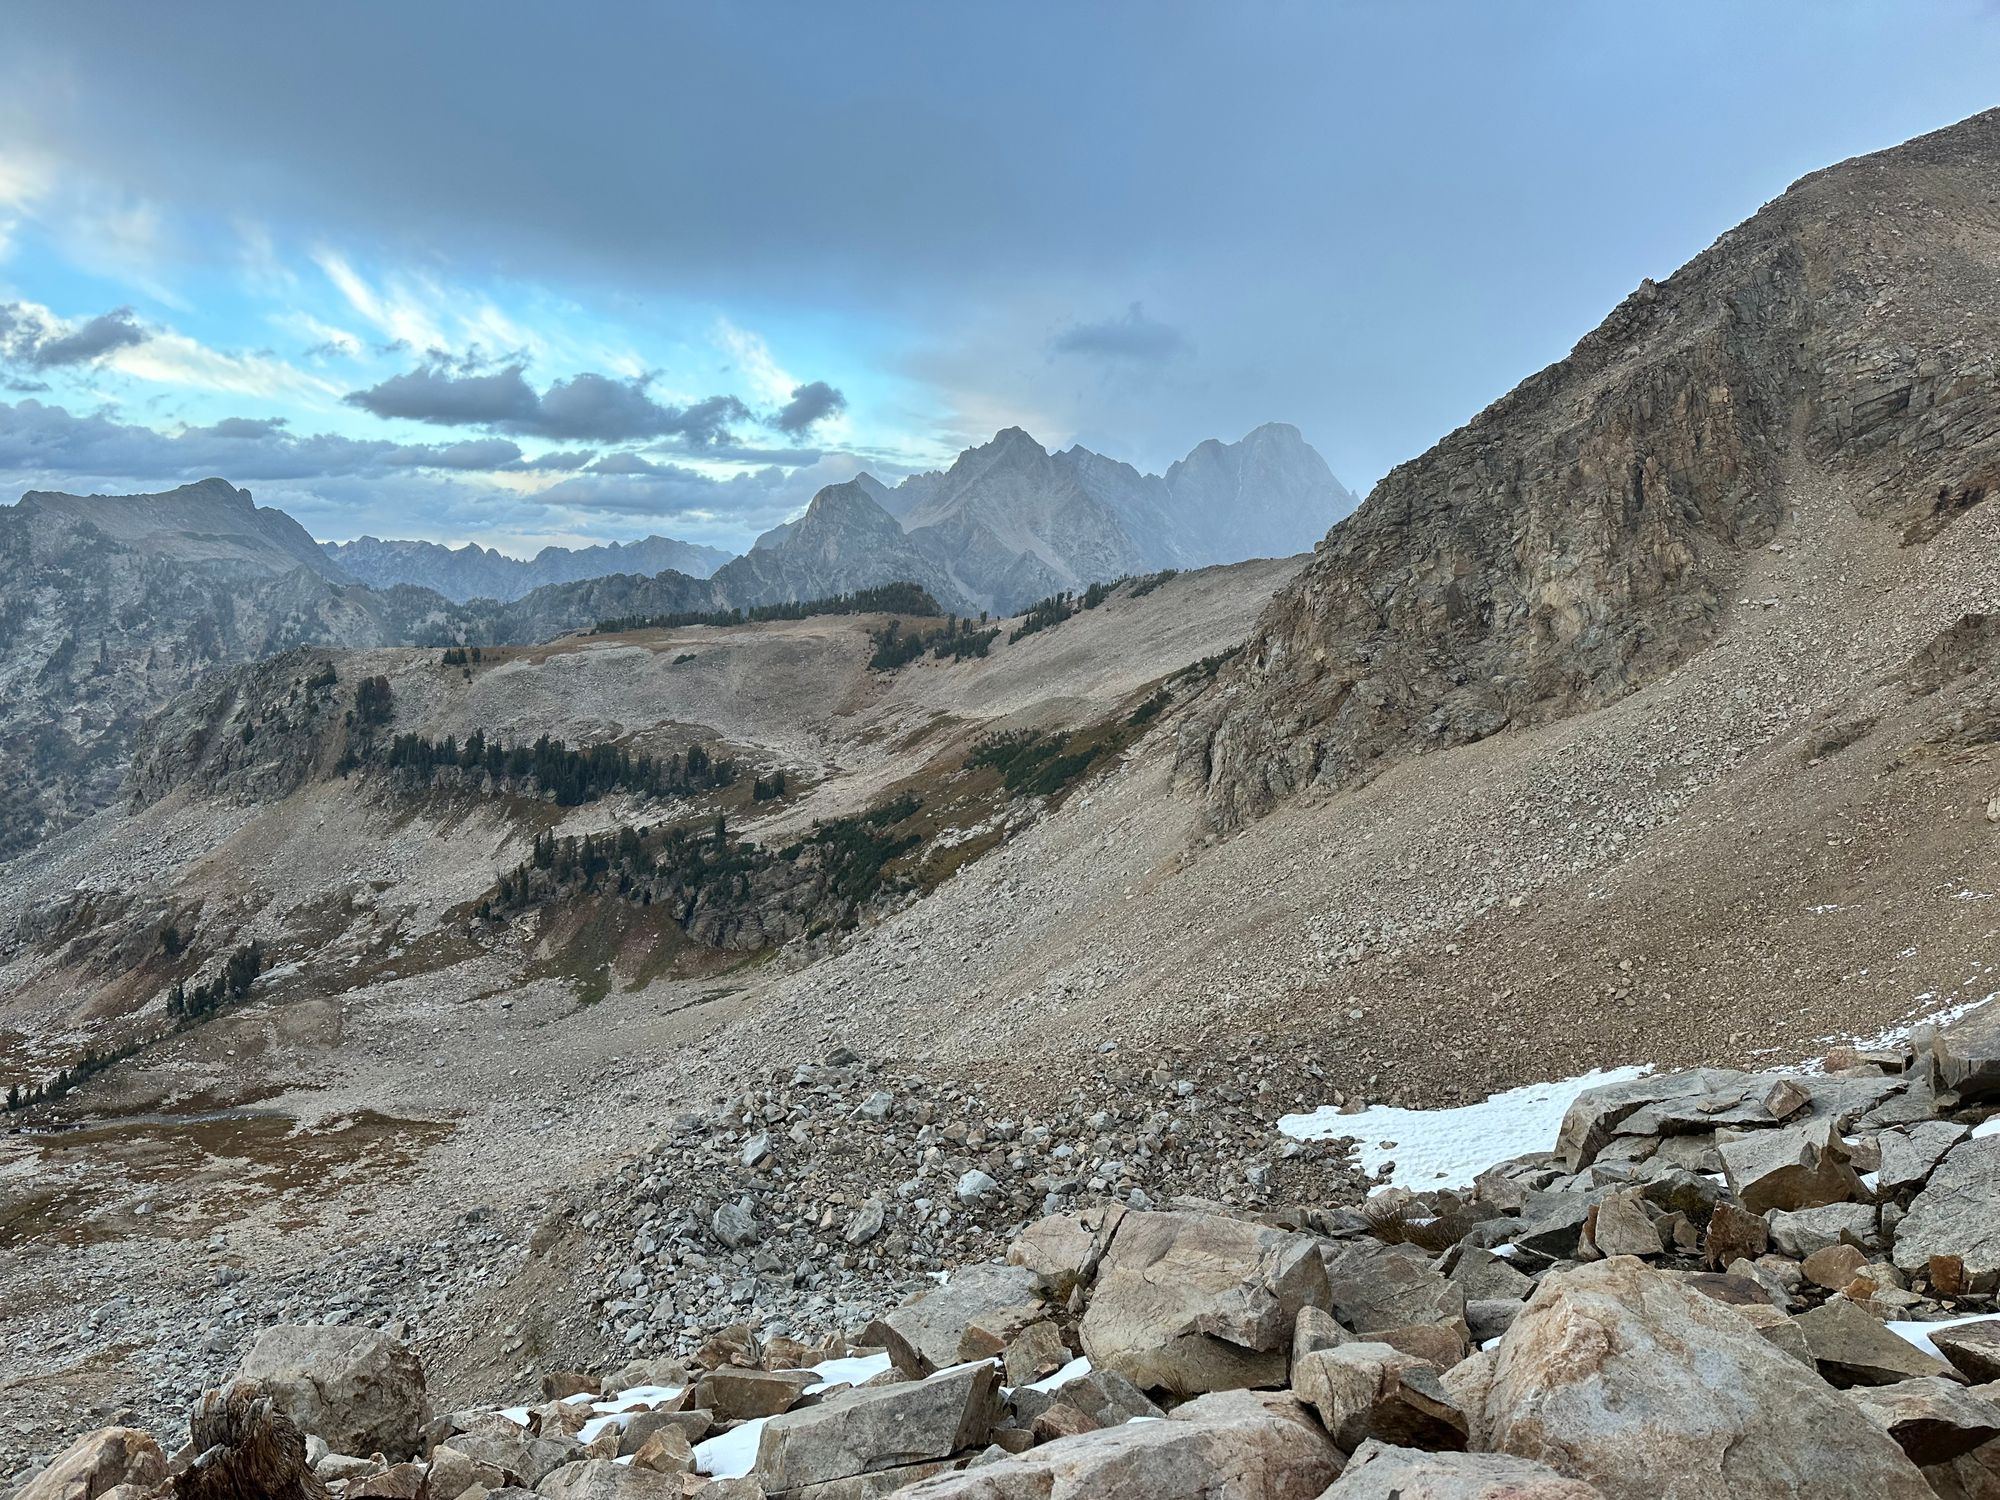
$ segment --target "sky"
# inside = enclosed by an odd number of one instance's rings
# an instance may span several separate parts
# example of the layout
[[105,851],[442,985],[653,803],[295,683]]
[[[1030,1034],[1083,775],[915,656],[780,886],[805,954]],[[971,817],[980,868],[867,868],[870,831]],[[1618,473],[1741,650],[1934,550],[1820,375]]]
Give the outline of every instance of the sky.
[[1018,424],[1054,449],[1078,442],[1156,473],[1201,440],[1291,421],[1358,492],[1558,357],[1645,277],[1662,278],[1802,174],[1999,104],[2000,7],[1991,3],[1373,4],[1081,0],[972,3],[407,3],[310,6],[9,0],[0,68],[0,497],[35,488],[131,493],[221,474],[333,541],[368,534],[495,545],[509,552],[658,533],[735,549],[863,468],[892,483]]

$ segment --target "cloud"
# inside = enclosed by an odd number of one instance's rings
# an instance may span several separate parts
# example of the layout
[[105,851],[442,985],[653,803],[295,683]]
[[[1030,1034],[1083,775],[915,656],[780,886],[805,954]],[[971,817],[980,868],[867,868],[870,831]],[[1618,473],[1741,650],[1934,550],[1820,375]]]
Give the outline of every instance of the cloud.
[[37,371],[94,363],[115,351],[145,342],[151,336],[138,322],[132,308],[124,307],[80,321],[66,323],[35,303],[15,302],[0,304],[0,358]]
[[1190,351],[1191,346],[1180,330],[1146,315],[1140,302],[1130,303],[1124,315],[1088,323],[1074,323],[1055,337],[1051,345],[1052,353],[1152,364],[1166,363]]
[[789,401],[769,419],[769,425],[794,437],[804,436],[816,423],[846,410],[847,402],[843,393],[823,380],[794,387]]
[[529,384],[519,363],[494,371],[469,371],[438,358],[363,390],[350,392],[344,400],[379,417],[450,426],[469,425],[561,441],[619,442],[674,437],[697,449],[729,440],[731,423],[753,420],[748,408],[735,396],[719,395],[682,407],[666,406],[649,396],[644,378],[623,379],[588,372],[555,381],[539,395]]

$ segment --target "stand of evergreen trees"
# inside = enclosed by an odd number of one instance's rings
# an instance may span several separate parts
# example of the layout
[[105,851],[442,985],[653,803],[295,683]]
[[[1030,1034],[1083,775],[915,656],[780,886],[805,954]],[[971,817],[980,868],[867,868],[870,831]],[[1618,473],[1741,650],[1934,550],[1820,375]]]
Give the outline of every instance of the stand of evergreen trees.
[[[873,671],[892,671],[928,653],[939,660],[957,660],[986,657],[1000,632],[997,628],[983,629],[976,627],[971,619],[952,615],[943,627],[927,632],[903,629],[900,620],[891,619],[878,631],[870,635],[875,647],[868,664]],[[980,624],[986,621],[982,614]]]
[[[167,993],[166,1010],[174,1029],[182,1029],[247,996],[263,968],[264,956],[260,944],[254,939],[233,949],[220,974],[191,988],[179,981]],[[140,1038],[112,1049],[87,1048],[81,1057],[39,1085],[10,1084],[4,1102],[5,1111],[17,1111],[36,1104],[56,1102],[90,1077],[137,1054],[160,1037]]]
[[925,589],[915,583],[894,582],[876,587],[818,599],[712,611],[688,611],[607,618],[596,623],[591,633],[608,634],[644,629],[702,626],[727,626],[783,620],[799,620],[814,616],[866,613],[884,613],[928,617],[941,616],[945,611]]
[[178,1024],[203,1019],[231,1002],[245,998],[263,968],[263,953],[260,944],[254,939],[235,949],[226,961],[222,972],[206,982],[191,989],[179,981],[170,989],[166,1002],[167,1015]]
[[1168,569],[1156,573],[1140,575],[1125,575],[1113,580],[1091,583],[1080,596],[1073,593],[1060,593],[1035,602],[1023,615],[1021,624],[1010,634],[1010,643],[1024,637],[1053,627],[1072,617],[1081,610],[1095,609],[1124,588],[1132,599],[1143,597],[1177,576],[1178,570]]
[[653,797],[685,796],[734,784],[738,772],[733,759],[717,759],[699,744],[691,744],[684,755],[656,756],[603,742],[574,750],[544,734],[531,744],[506,744],[474,729],[461,745],[453,735],[438,742],[417,734],[396,735],[383,758],[390,769],[406,772],[428,787],[443,768],[490,774],[496,781],[521,783],[532,777],[538,789],[562,806],[578,806],[618,791]]

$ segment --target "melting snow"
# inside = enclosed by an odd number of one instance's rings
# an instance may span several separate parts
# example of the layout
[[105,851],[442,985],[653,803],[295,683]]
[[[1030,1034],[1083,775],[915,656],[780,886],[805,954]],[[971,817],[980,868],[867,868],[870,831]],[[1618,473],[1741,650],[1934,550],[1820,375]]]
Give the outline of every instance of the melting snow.
[[1973,1128],[1969,1138],[1974,1139],[1980,1139],[2000,1135],[2000,1115],[1994,1115]]
[[760,1417],[745,1421],[736,1428],[696,1445],[693,1450],[695,1471],[716,1478],[740,1478],[748,1474],[755,1462],[762,1430],[769,1418]]
[[[1890,1048],[1908,1040],[1917,1026],[1929,1024],[1941,1028],[1949,1026],[2000,997],[2000,990],[1976,999],[1937,1008],[1915,1016],[1870,1037],[1852,1039],[1852,1045],[1862,1050],[1880,1050]],[[1918,996],[1914,1009],[1928,1003],[1934,1004],[1939,998],[1935,993],[1927,992]],[[1834,1038],[1822,1038],[1828,1042]]]
[[1929,1337],[1933,1332],[1965,1324],[1991,1320],[1994,1315],[1990,1313],[1972,1315],[1932,1321],[1889,1321],[1886,1326],[1893,1332],[1924,1352],[1936,1357],[1942,1357]]
[[1079,1356],[1066,1364],[1052,1375],[1027,1387],[1031,1390],[1044,1393],[1051,1393],[1072,1381],[1090,1373],[1092,1368],[1087,1356]]
[[889,1369],[891,1362],[887,1353],[828,1360],[811,1368],[820,1377],[819,1382],[806,1388],[804,1394],[817,1394],[836,1384],[858,1385]]
[[1426,1111],[1375,1105],[1356,1114],[1343,1114],[1333,1106],[1280,1118],[1278,1131],[1298,1140],[1354,1139],[1360,1168],[1371,1176],[1386,1163],[1394,1167],[1388,1183],[1413,1189],[1467,1186],[1485,1168],[1518,1155],[1552,1149],[1563,1114],[1579,1095],[1592,1088],[1634,1080],[1651,1071],[1650,1064],[1599,1071],[1559,1082],[1531,1085],[1493,1095],[1483,1102],[1457,1108]]

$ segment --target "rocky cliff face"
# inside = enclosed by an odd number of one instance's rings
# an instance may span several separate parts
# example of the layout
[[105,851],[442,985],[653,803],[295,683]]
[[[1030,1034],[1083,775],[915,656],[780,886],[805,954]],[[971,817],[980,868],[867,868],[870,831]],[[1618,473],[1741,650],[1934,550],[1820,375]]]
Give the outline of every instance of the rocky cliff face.
[[1662,284],[1645,283],[1563,360],[1534,376],[1427,453],[1392,472],[1271,606],[1246,649],[1181,733],[1178,767],[1222,828],[1233,827],[1305,787],[1334,789],[1368,779],[1386,760],[1606,703],[1667,672],[1712,639],[1747,551],[1768,541],[1787,519],[1792,486],[1839,483],[1859,510],[1918,544],[2000,484],[2000,404],[1991,339],[1999,322],[2000,212],[1988,190],[2000,157],[2000,113],[1988,113],[1933,136],[1810,176]]
[[922,548],[878,501],[880,485],[867,476],[821,489],[801,518],[765,535],[751,551],[716,572],[711,584],[732,605],[752,605],[820,598],[894,582],[917,582],[950,609],[977,607],[937,558]]
[[458,603],[481,599],[512,603],[540,587],[622,574],[650,577],[669,570],[702,580],[731,559],[732,553],[657,535],[629,543],[612,543],[575,549],[550,546],[525,561],[470,543],[455,549],[428,541],[382,540],[366,535],[347,543],[320,543],[322,553],[350,577],[379,589],[404,584],[430,589]]

